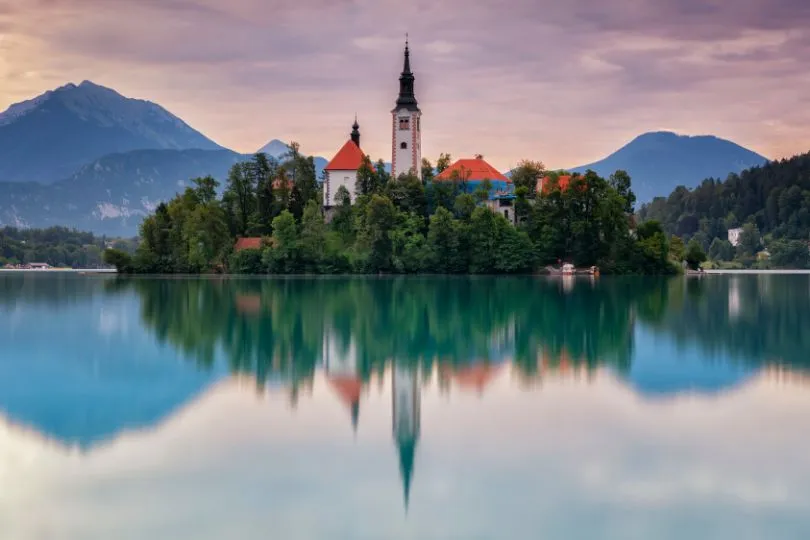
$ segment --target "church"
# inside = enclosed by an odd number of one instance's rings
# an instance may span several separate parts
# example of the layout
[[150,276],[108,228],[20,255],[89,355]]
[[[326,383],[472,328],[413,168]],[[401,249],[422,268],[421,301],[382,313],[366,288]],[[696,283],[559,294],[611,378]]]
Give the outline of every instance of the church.
[[[420,174],[422,156],[421,138],[422,134],[421,113],[415,94],[415,77],[411,69],[409,44],[406,39],[404,54],[404,67],[399,79],[399,94],[391,114],[391,174],[393,179],[410,172]],[[357,171],[363,164],[365,155],[361,146],[360,127],[355,117],[350,137],[325,167],[325,180],[323,186],[323,206],[327,211],[338,204],[337,194],[342,186],[348,191],[352,204],[356,198]],[[472,190],[484,180],[488,180],[494,188],[488,206],[503,212],[507,219],[514,220],[507,207],[511,207],[511,195],[513,191],[511,180],[499,172],[485,161],[480,154],[471,159],[461,159],[435,178],[436,182],[455,181],[460,175],[467,190]]]

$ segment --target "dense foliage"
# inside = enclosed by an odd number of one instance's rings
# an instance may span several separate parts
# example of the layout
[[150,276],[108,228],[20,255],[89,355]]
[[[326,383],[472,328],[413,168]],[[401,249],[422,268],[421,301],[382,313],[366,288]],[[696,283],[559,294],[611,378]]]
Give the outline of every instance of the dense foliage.
[[[790,159],[774,162],[747,170],[739,175],[732,174],[724,181],[709,178],[692,191],[680,186],[666,198],[657,198],[651,203],[642,207],[638,214],[641,220],[655,220],[661,223],[667,233],[679,236],[686,240],[694,239],[712,260],[725,262],[735,260],[744,265],[751,265],[757,262],[757,254],[767,249],[771,255],[769,265],[805,268],[809,265],[807,241],[810,237],[810,153]],[[728,229],[743,228],[739,246],[735,249],[728,241]],[[760,256],[760,263],[765,263]]]
[[[358,170],[354,204],[344,187],[336,193],[338,204],[324,215],[312,158],[301,155],[293,142],[290,153],[280,162],[261,154],[232,168],[221,196],[217,196],[219,183],[211,177],[193,179],[193,186],[158,208],[141,226],[141,245],[132,261],[121,253],[110,253],[106,259],[123,271],[139,273],[187,273],[210,272],[295,274],[374,273],[468,273],[483,274],[528,273],[539,267],[569,261],[580,267],[596,265],[613,273],[671,273],[666,238],[640,235],[637,240],[631,235],[629,218],[634,200],[628,175],[620,171],[607,181],[591,171],[561,187],[552,174],[542,196],[533,188],[544,171],[541,163],[525,161],[514,171],[516,198],[502,203],[519,218],[518,227],[487,205],[493,185],[486,181],[473,185],[460,176],[448,182],[432,182],[433,168],[427,160],[422,164],[423,178],[410,173],[392,179],[381,162],[373,164],[367,159]],[[262,237],[262,245],[233,253],[237,238]],[[451,160],[449,155],[441,155],[439,170]]]
[[13,265],[35,263],[46,263],[54,267],[97,268],[103,266],[102,255],[105,248],[111,246],[123,251],[134,251],[134,242],[125,240],[111,240],[88,233],[61,227],[54,227],[46,229],[22,229],[7,227],[0,229],[0,266],[8,264]]

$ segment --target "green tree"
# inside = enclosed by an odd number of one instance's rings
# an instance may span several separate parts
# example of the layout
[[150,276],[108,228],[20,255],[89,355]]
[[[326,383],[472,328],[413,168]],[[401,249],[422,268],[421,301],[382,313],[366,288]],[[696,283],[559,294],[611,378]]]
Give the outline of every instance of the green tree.
[[694,270],[700,267],[701,264],[706,261],[706,255],[700,243],[693,238],[688,244],[685,256],[685,259],[689,267]]
[[325,254],[326,242],[326,228],[320,206],[316,201],[310,200],[305,208],[302,220],[300,239],[300,257],[303,267],[303,271],[311,273],[320,273],[322,260]]
[[673,235],[670,240],[669,251],[669,255],[672,260],[679,263],[685,259],[686,247],[682,239],[678,236]]
[[731,243],[726,240],[723,240],[719,238],[714,238],[710,247],[708,255],[711,260],[716,261],[731,261],[734,257],[734,248]]
[[284,210],[274,219],[272,224],[273,230],[272,245],[264,250],[263,261],[271,273],[287,274],[297,272],[299,268],[299,256],[298,233],[294,216],[288,210]]
[[441,173],[448,168],[449,168],[452,163],[452,159],[450,154],[441,153],[437,161],[436,166],[437,173]]
[[230,169],[223,199],[223,204],[226,210],[226,214],[231,220],[231,225],[233,233],[238,236],[248,236],[257,206],[255,178],[248,163],[237,163]]
[[541,161],[521,160],[517,167],[512,170],[511,178],[516,190],[522,187],[526,189],[527,197],[533,197],[540,179],[546,171],[545,166]]
[[761,242],[759,229],[754,223],[747,223],[742,227],[742,231],[739,238],[739,243],[737,247],[738,253],[743,256],[754,256],[760,249]]
[[631,179],[628,173],[623,170],[618,170],[610,176],[609,183],[612,188],[623,198],[625,203],[624,207],[624,211],[629,214],[634,213],[634,206],[636,201],[636,197],[631,188]]
[[427,241],[428,263],[428,270],[439,273],[459,273],[467,270],[467,261],[461,248],[460,235],[460,226],[451,213],[445,207],[439,207],[430,219]]

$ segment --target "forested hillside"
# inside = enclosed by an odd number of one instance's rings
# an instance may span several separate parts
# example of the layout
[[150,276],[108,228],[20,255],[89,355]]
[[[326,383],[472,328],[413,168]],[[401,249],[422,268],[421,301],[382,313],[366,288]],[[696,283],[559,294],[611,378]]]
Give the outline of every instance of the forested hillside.
[[19,264],[36,262],[50,264],[50,266],[92,268],[104,266],[102,259],[103,250],[107,247],[113,247],[126,251],[133,251],[135,247],[134,241],[121,240],[108,242],[104,237],[95,236],[91,233],[78,231],[62,227],[56,227],[45,229],[19,229],[7,227],[0,229],[0,267],[6,264]]
[[797,241],[806,241],[810,236],[810,153],[789,159],[771,162],[763,166],[751,168],[738,175],[733,173],[724,181],[709,178],[692,191],[682,187],[675,189],[668,198],[657,198],[640,209],[639,214],[640,221],[658,220],[667,232],[685,239],[694,238],[716,259],[729,260],[735,253],[727,253],[731,245],[726,245],[728,229],[741,227],[745,230],[741,240],[742,254],[738,248],[736,252],[737,257],[753,256],[760,248],[781,250],[789,246],[794,250],[798,249]]

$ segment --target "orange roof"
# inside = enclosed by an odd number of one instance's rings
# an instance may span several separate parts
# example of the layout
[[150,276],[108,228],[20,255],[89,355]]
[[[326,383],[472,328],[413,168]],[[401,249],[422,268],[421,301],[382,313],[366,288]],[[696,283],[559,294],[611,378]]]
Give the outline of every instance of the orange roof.
[[457,384],[463,388],[477,391],[479,393],[483,392],[484,388],[488,385],[501,369],[502,364],[489,364],[482,362],[456,371],[454,375]]
[[262,237],[247,237],[245,238],[239,238],[236,243],[235,247],[235,251],[239,251],[247,249],[261,249],[262,245]]
[[435,179],[440,181],[447,180],[451,180],[453,171],[457,171],[459,176],[469,181],[482,181],[486,179],[493,181],[500,181],[511,182],[508,178],[499,172],[482,158],[475,158],[473,159],[462,159],[458,160],[452,165],[437,175]]
[[[546,194],[550,191],[550,185],[549,180],[551,179],[547,177],[543,177],[538,180],[536,188],[536,192]],[[562,175],[558,177],[558,186],[561,191],[567,190],[573,177],[578,175]]]
[[237,311],[244,314],[258,314],[261,310],[261,297],[257,294],[252,295],[237,295],[236,302]]
[[362,383],[359,378],[349,377],[330,377],[329,382],[340,398],[346,405],[351,407],[354,404],[360,401],[362,387]]
[[360,148],[352,140],[348,140],[343,146],[326,166],[324,170],[357,170],[362,164],[365,157]]

